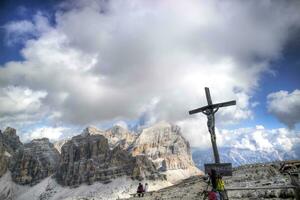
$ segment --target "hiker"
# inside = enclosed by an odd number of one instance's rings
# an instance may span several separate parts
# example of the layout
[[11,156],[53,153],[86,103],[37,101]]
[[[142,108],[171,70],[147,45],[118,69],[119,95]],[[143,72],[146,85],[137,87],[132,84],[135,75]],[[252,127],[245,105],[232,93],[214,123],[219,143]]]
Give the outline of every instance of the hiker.
[[148,183],[145,183],[144,191],[145,193],[148,192]]
[[212,186],[212,188],[216,190],[217,186],[217,173],[215,169],[211,169],[211,173],[210,171],[209,175]]
[[139,197],[143,197],[144,195],[144,189],[142,184],[140,182],[137,189],[137,193]]
[[225,189],[225,185],[221,175],[217,175],[217,185],[216,189],[218,192],[220,196],[220,199],[225,200],[229,199],[228,198],[227,193]]

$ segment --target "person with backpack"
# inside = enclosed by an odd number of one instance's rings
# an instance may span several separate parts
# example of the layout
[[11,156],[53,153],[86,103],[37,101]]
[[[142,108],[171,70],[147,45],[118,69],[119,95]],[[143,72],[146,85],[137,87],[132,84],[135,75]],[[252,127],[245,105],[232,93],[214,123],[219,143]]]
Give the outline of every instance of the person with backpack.
[[225,185],[221,175],[218,175],[216,181],[216,190],[218,191],[220,198],[220,199],[225,200],[229,199],[228,198],[227,193],[225,189]]

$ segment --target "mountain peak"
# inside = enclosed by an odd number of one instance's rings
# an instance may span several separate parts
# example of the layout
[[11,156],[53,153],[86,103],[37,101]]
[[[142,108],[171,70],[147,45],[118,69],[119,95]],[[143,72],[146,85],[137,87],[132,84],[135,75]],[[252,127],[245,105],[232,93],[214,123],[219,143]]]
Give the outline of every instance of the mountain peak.
[[[156,166],[160,171],[168,173],[172,170],[178,170],[185,171],[187,176],[199,174],[201,173],[195,166],[191,158],[190,145],[180,133],[180,128],[177,126],[164,121],[163,121],[149,127],[142,130],[142,131],[134,143],[131,151],[133,155],[146,155],[154,162]],[[175,179],[181,179],[184,177],[175,177]]]
[[97,134],[101,135],[103,132],[104,131],[100,130],[97,128],[93,126],[89,126],[87,127],[83,130],[81,134],[82,136],[91,135],[97,135]]
[[6,135],[16,136],[17,134],[16,133],[16,129],[11,127],[7,127],[4,131],[3,134]]

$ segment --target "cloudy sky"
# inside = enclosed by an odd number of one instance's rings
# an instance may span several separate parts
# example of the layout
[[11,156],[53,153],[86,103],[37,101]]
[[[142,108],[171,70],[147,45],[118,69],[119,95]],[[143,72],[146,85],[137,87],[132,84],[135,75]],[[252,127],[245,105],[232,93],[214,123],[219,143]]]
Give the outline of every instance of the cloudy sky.
[[114,0],[110,1],[92,0],[77,0],[69,1],[47,0],[43,1],[33,0],[1,0],[0,5],[0,129],[10,126],[16,127],[23,141],[45,136],[55,140],[78,133],[84,126],[93,125],[104,129],[116,124],[131,128],[150,125],[161,120],[169,121],[182,127],[183,133],[193,146],[206,148],[210,146],[205,116],[200,115],[188,116],[188,110],[205,105],[204,86],[210,87],[214,103],[236,99],[237,106],[220,109],[217,114],[217,129],[220,146],[233,145],[248,148],[264,149],[281,148],[287,151],[295,151],[300,145],[300,23],[300,1],[222,1],[218,0],[208,1],[201,0],[179,1]]

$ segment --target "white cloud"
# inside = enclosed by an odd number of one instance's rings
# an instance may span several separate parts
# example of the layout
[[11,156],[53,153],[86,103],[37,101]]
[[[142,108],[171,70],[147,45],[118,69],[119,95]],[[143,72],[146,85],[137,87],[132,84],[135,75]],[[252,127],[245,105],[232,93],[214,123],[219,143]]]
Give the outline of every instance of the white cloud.
[[283,90],[269,94],[267,97],[268,111],[279,119],[282,123],[286,124],[289,128],[293,128],[296,124],[300,122],[300,90],[297,89],[290,93],[287,91],[283,91]]
[[285,128],[271,129],[267,129],[259,125],[254,128],[242,128],[234,130],[224,130],[226,129],[221,130],[219,135],[219,139],[222,145],[237,148],[243,148],[251,150],[257,150],[268,151],[270,152],[275,150],[285,152],[292,152],[293,148],[300,144],[299,138],[299,132],[291,130]]
[[[267,129],[261,125],[258,125],[254,127],[242,128],[234,129],[230,130],[222,128],[216,128],[216,132],[217,144],[219,148],[227,147],[232,148],[243,149],[247,149],[253,151],[261,151],[270,152],[277,151],[281,153],[293,153],[299,157],[299,152],[297,149],[300,145],[300,141],[299,137],[300,133],[299,131],[292,130],[285,128],[271,129]],[[191,146],[203,149],[212,148],[211,145],[210,134],[208,131],[206,124],[206,120],[204,117],[200,117],[197,119],[187,120],[181,121],[177,123],[182,129],[183,136],[190,142]]]
[[116,122],[112,125],[117,126],[119,126],[125,129],[128,129],[128,126],[126,122],[121,120]]
[[35,28],[33,23],[30,21],[26,20],[22,20],[20,21],[14,21],[9,23],[4,26],[8,34],[14,33],[12,34],[18,34],[20,35],[34,32]]
[[52,26],[40,12],[31,23],[37,33],[35,39],[27,40],[21,52],[25,60],[21,62],[9,62],[0,68],[0,87],[5,88],[10,85],[20,85],[34,91],[46,91],[47,95],[41,102],[49,108],[48,116],[56,116],[55,120],[62,122],[82,125],[115,119],[135,119],[144,115],[151,123],[162,119],[174,122],[181,122],[186,127],[194,122],[194,118],[188,118],[187,111],[206,104],[203,88],[209,85],[214,103],[235,99],[238,106],[220,109],[217,116],[223,124],[235,122],[253,117],[251,109],[251,98],[259,83],[260,76],[269,69],[268,61],[277,57],[280,53],[291,27],[299,27],[298,3],[286,3],[254,1],[249,2],[195,1],[179,1],[172,3],[165,1],[150,2],[146,1],[122,1],[116,0],[105,3],[101,1],[78,1],[66,10],[56,12],[56,26]]
[[65,127],[41,127],[35,129],[30,132],[26,133],[24,133],[24,137],[22,139],[25,141],[42,138],[46,137],[47,138],[53,141],[57,141],[62,136],[64,132],[68,131],[69,129]]
[[43,91],[34,91],[30,89],[25,87],[9,86],[8,87],[2,88],[1,87],[0,94],[0,116],[8,115],[12,114],[21,113],[33,113],[38,112],[42,104],[41,100],[47,96],[47,92]]
[[[202,149],[210,148],[211,146],[210,134],[209,133],[206,124],[206,119],[203,117],[198,117],[196,118],[188,119],[180,121],[179,120],[176,124],[180,126],[182,131],[183,136],[188,140],[191,146],[195,147],[204,148]],[[218,133],[217,136],[218,138]]]
[[43,13],[38,12],[34,17],[33,21],[26,20],[14,21],[9,22],[3,26],[6,32],[6,36],[5,41],[7,45],[13,45],[20,42],[22,43],[25,42],[33,37],[37,37],[38,36],[44,32],[48,31],[48,27],[49,27],[48,21],[46,17],[41,14]]

